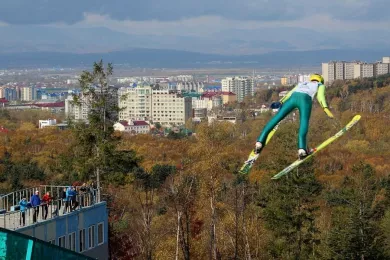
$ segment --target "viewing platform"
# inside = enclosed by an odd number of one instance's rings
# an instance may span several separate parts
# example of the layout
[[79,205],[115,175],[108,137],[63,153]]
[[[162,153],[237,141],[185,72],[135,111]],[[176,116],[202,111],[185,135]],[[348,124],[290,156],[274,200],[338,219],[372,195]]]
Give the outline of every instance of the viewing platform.
[[[100,191],[91,187],[85,186],[79,186],[75,187],[67,186],[57,186],[41,185],[41,186],[20,190],[0,196],[0,227],[30,236],[73,251],[79,253],[98,259],[108,259],[108,215],[105,201],[100,201]],[[24,197],[25,202],[20,203]]]

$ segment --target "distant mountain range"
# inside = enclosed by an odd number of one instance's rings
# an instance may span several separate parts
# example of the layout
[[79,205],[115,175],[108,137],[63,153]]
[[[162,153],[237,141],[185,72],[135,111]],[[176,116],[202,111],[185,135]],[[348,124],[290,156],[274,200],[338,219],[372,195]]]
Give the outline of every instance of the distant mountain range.
[[384,56],[390,56],[390,51],[380,50],[328,50],[306,51],[280,51],[263,54],[253,55],[229,55],[209,54],[184,51],[157,49],[150,49],[135,48],[124,51],[117,51],[105,53],[89,53],[85,54],[54,52],[36,52],[0,53],[0,68],[52,67],[90,67],[93,62],[101,59],[105,62],[111,62],[116,65],[124,65],[132,67],[153,68],[238,68],[284,67],[282,68],[301,66],[320,66],[321,62],[326,62],[332,60],[358,60],[370,62],[380,60]]
[[[371,61],[380,60],[382,56],[390,56],[390,33],[386,31],[353,31],[346,33],[327,33],[295,27],[261,28],[250,30],[235,29],[225,30],[211,35],[195,36],[160,35],[145,35],[129,34],[111,30],[105,27],[91,28],[40,26],[0,26],[0,68],[41,66],[39,67],[66,66],[91,66],[92,62],[102,58],[105,62],[110,62],[138,67],[194,68],[205,67],[279,67],[302,66],[319,66],[321,62],[332,60],[356,60]],[[375,45],[375,50],[369,47]],[[256,53],[251,56],[247,53]]]

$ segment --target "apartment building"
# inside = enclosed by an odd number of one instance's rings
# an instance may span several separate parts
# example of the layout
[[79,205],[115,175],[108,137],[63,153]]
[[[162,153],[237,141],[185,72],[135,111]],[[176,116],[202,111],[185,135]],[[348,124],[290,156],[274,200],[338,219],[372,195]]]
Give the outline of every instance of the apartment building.
[[138,86],[133,88],[125,87],[127,88],[120,88],[118,94],[119,99],[118,103],[121,110],[119,113],[119,120],[131,121],[132,120],[150,120],[154,122],[158,122],[163,125],[183,125],[188,119],[192,117],[192,97],[186,97],[173,90],[157,88],[148,86]]
[[281,85],[283,86],[288,85],[288,78],[286,77],[281,77]]
[[152,90],[151,86],[145,86],[142,85],[134,87],[123,87],[118,90],[118,94],[119,98],[118,102],[120,110],[119,115],[119,119],[124,120],[150,120],[151,108],[151,100]]
[[31,87],[22,87],[21,90],[21,101],[30,101],[35,100],[37,95],[37,91],[35,87],[33,86]]
[[65,114],[71,118],[77,121],[83,121],[87,122],[88,120],[88,115],[90,111],[91,107],[89,100],[90,99],[82,94],[78,94],[80,100],[80,104],[76,104],[75,105],[74,100],[72,95],[69,95],[65,101]]
[[349,62],[345,61],[331,61],[327,63],[322,63],[322,74],[326,83],[327,84],[331,84],[335,80],[345,80],[357,78],[361,78],[372,77],[386,74],[390,73],[390,57],[383,57],[382,62],[370,63],[363,62],[359,61],[353,61]]
[[205,85],[201,82],[178,82],[176,86],[176,89],[180,91],[192,92],[196,92],[199,93],[203,92],[204,86]]
[[192,117],[192,97],[185,97],[179,94],[175,91],[169,90],[152,89],[151,108],[151,118],[154,122],[158,122],[164,126],[175,125],[180,125],[185,124],[186,121]]
[[[77,121],[83,121],[88,122],[88,116],[91,110],[92,106],[92,97],[81,93],[76,93],[78,94],[69,95],[65,101],[65,114],[71,118]],[[94,87],[97,89],[96,92],[99,96],[101,91],[106,100],[107,107],[113,108],[118,105],[118,89],[114,86],[108,86],[107,88],[102,90],[98,87]],[[111,120],[115,121],[118,116],[118,112],[113,110],[115,109],[110,109],[110,113],[108,116]],[[79,102],[77,103],[74,102],[74,95],[78,95]]]
[[355,64],[354,65],[354,78],[359,78],[374,77],[374,64],[370,63],[357,63]]
[[388,63],[378,62],[374,64],[374,75],[376,76],[385,75],[383,74],[388,74],[390,72],[389,69],[390,69],[389,66],[390,64]]
[[227,78],[221,80],[222,86],[222,91],[225,92],[231,92],[235,94],[236,94],[237,100],[238,102],[242,102],[246,96],[252,96],[254,93],[254,83],[253,79],[245,77],[227,77]]
[[358,64],[354,62],[345,62],[344,65],[344,74],[343,79],[353,79],[354,77],[354,70],[355,64]]

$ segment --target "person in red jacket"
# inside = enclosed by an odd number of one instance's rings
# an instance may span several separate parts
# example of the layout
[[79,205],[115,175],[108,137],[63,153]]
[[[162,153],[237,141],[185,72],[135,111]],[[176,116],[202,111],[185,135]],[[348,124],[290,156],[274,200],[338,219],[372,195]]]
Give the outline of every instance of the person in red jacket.
[[42,202],[44,203],[43,206],[44,209],[42,213],[44,214],[43,218],[46,219],[47,219],[48,211],[48,207],[53,198],[50,196],[50,192],[47,192],[42,198]]

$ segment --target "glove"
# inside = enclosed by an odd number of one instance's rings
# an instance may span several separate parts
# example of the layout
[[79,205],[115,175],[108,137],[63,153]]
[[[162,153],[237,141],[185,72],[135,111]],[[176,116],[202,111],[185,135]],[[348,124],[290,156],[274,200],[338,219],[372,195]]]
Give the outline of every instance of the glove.
[[326,113],[328,117],[333,118],[334,118],[334,116],[328,108],[324,108],[324,112]]
[[283,103],[278,101],[277,102],[273,102],[270,107],[273,109],[280,109],[281,108]]

